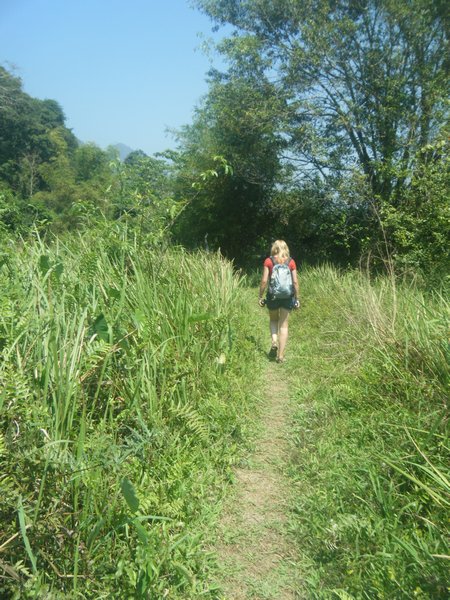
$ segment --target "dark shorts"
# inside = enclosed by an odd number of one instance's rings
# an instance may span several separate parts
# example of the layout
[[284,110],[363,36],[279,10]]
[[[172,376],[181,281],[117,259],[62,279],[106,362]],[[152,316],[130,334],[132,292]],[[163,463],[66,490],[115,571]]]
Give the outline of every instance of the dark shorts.
[[294,307],[294,302],[295,302],[293,297],[285,299],[273,299],[267,296],[266,301],[266,305],[269,310],[277,310],[281,308],[291,311]]

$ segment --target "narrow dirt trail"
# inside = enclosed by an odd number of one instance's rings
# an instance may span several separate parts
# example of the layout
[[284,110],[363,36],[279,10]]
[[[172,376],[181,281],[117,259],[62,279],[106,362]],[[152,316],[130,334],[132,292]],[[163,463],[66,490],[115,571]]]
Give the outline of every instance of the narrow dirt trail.
[[229,499],[220,524],[220,542],[217,552],[223,575],[222,586],[225,600],[267,599],[292,600],[301,598],[299,577],[296,572],[294,551],[288,540],[286,530],[289,492],[287,479],[282,471],[287,459],[286,431],[289,418],[289,394],[286,365],[269,364],[264,374],[265,382],[262,403],[260,434],[255,441],[255,450],[249,459],[246,467],[236,469],[235,494]]

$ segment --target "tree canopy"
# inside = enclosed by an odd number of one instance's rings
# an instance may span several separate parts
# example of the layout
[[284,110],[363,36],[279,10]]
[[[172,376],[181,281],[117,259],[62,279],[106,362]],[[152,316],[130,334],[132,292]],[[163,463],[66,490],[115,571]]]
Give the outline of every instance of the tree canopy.
[[232,31],[217,45],[227,68],[208,72],[209,91],[197,108],[193,120],[177,133],[178,148],[150,158],[137,149],[122,164],[112,150],[104,151],[93,144],[81,145],[65,125],[64,113],[56,101],[31,98],[22,89],[20,79],[0,67],[0,192],[3,227],[13,231],[22,222],[38,221],[41,226],[67,230],[94,216],[126,222],[129,231],[159,231],[188,247],[218,248],[239,265],[255,265],[274,238],[286,237],[296,257],[311,262],[330,261],[345,265],[358,263],[363,255],[379,267],[387,260],[405,270],[432,272],[442,278],[448,259],[449,210],[448,193],[449,56],[448,47],[449,17],[442,0],[283,0],[196,0],[197,7],[211,17],[216,27],[227,25]]
[[[222,75],[221,86],[231,85],[235,93],[237,80],[253,89],[263,89],[264,103],[258,103],[258,109],[247,103],[246,112],[258,126],[253,146],[257,145],[264,155],[264,142],[268,140],[262,125],[270,129],[273,160],[284,166],[283,173],[292,177],[277,180],[275,184],[298,196],[294,211],[304,202],[310,203],[312,187],[316,198],[326,195],[332,212],[341,206],[344,222],[356,203],[361,205],[360,216],[369,220],[362,228],[366,231],[375,228],[379,234],[371,236],[375,243],[386,236],[386,216],[392,208],[408,211],[411,189],[424,173],[424,166],[444,158],[446,150],[442,144],[448,128],[448,107],[447,94],[449,79],[448,16],[443,3],[429,0],[412,0],[401,3],[391,0],[307,0],[300,2],[289,0],[199,0],[195,3],[219,26],[227,24],[234,28],[232,34],[221,43],[219,49],[229,61],[228,73]],[[233,104],[227,101],[228,112],[220,129],[222,136],[237,119]],[[240,121],[243,155],[250,156],[245,140],[253,121],[247,116],[246,121]],[[218,75],[214,73],[208,101],[217,96]],[[393,234],[388,240],[393,254],[400,249]],[[436,201],[441,204],[444,199],[441,194]],[[343,231],[334,230],[339,238]],[[358,252],[362,251],[364,244],[359,244]],[[220,141],[220,148],[229,148]],[[261,105],[266,109],[262,116]]]

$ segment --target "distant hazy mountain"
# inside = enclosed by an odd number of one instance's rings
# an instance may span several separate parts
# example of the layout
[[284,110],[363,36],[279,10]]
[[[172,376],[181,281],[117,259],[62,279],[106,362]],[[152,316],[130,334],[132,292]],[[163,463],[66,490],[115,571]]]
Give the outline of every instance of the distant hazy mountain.
[[116,149],[117,149],[119,153],[119,157],[121,161],[124,161],[128,155],[132,152],[133,152],[133,149],[126,145],[122,143],[118,143],[111,146]]
[[[119,155],[119,160],[124,161],[129,154],[134,151],[134,149],[122,143],[115,143],[117,144],[112,144],[107,147],[117,150]],[[77,139],[78,144],[81,146],[92,143],[96,145],[95,142],[84,142],[83,140]]]

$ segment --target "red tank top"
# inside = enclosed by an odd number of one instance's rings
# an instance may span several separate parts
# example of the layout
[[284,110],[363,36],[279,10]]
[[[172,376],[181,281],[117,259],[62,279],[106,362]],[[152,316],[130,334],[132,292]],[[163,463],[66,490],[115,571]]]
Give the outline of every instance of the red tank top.
[[[269,277],[271,276],[273,268],[273,263],[271,258],[267,257],[264,262],[264,266],[268,267],[269,271]],[[296,265],[295,260],[291,258],[288,265],[291,271],[296,270]]]

